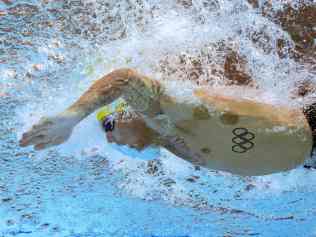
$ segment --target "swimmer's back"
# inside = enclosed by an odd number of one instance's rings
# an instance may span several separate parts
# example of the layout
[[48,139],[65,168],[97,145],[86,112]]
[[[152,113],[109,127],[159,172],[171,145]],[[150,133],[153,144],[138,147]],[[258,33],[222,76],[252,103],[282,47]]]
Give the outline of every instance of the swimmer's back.
[[239,99],[221,94],[212,94],[205,90],[198,90],[194,93],[202,101],[201,105],[171,102],[171,100],[162,103],[163,110],[175,125],[177,134],[183,138],[188,146],[195,152],[201,155],[206,161],[206,166],[211,169],[222,170],[241,175],[262,175],[289,170],[303,163],[310,153],[312,148],[312,138],[311,131],[302,111],[285,107],[278,107],[245,99]]
[[301,111],[284,107],[279,107],[244,99],[239,99],[229,96],[225,96],[219,90],[217,94],[211,94],[209,90],[198,90],[194,93],[201,101],[200,105],[179,102],[165,94],[162,86],[157,82],[132,71],[129,82],[129,90],[124,95],[124,99],[143,115],[147,125],[155,130],[163,136],[177,136],[183,139],[190,151],[205,160],[205,166],[211,169],[223,170],[242,175],[263,175],[292,169],[303,163],[310,153],[312,148],[312,133],[304,116]]

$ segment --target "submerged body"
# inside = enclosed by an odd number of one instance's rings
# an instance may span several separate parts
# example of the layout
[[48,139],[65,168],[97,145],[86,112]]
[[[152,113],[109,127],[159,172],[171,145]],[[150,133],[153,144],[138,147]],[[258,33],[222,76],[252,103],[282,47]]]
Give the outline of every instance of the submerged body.
[[305,159],[309,156],[312,150],[312,134],[307,121],[303,113],[299,110],[272,106],[267,104],[210,93],[207,89],[194,92],[204,102],[200,106],[185,104],[187,105],[176,106],[168,104],[163,109],[176,126],[177,134],[183,138],[190,149],[199,154],[205,162],[205,166],[212,169],[228,171],[235,174],[244,175],[263,175],[292,169],[303,163]]
[[37,150],[60,144],[67,140],[76,124],[100,107],[111,103],[120,97],[124,99],[137,115],[129,118],[116,120],[116,129],[107,133],[108,141],[120,144],[127,144],[137,149],[142,149],[152,144],[162,146],[182,158],[196,165],[200,165],[212,169],[222,170],[241,175],[262,175],[291,169],[303,163],[312,150],[312,132],[302,111],[288,108],[276,107],[261,103],[215,94],[209,88],[195,91],[195,96],[200,99],[200,104],[181,103],[166,94],[160,83],[129,69],[118,69],[99,80],[72,105],[65,111],[55,117],[43,119],[28,132],[24,134],[20,143],[23,146],[34,145]]

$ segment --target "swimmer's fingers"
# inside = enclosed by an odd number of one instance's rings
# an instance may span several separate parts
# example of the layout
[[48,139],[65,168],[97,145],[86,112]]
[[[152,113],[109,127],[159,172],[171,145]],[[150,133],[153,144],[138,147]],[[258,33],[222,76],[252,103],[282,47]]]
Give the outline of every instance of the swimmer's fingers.
[[32,141],[35,137],[42,136],[42,134],[32,134],[32,135],[29,133],[24,133],[22,136],[22,137],[19,142],[19,145],[22,147],[28,146],[32,144]]
[[31,136],[23,136],[21,140],[20,141],[20,146],[23,147],[31,145],[35,145],[39,143],[46,142],[50,141],[49,140],[48,136],[47,136],[43,133],[36,133],[38,134],[34,134]]
[[49,142],[47,143],[42,143],[38,144],[35,146],[34,147],[35,150],[42,150],[53,146],[55,145]]
[[22,135],[22,139],[25,140],[26,138],[26,140],[31,138],[35,136],[42,135],[44,135],[47,129],[45,128],[40,128],[38,129],[31,129],[30,131],[26,132]]
[[[34,144],[36,144],[37,143],[33,140],[35,139],[36,141],[40,136],[45,136],[47,133],[48,128],[54,123],[45,117],[41,118],[38,124],[33,125],[31,129],[27,132],[23,134],[21,139],[19,142],[22,147]],[[45,137],[41,137],[43,138]]]
[[22,136],[21,140],[20,141],[20,145],[22,146],[26,146],[29,142],[31,140],[35,137],[42,135],[45,135],[47,131],[47,129],[45,128],[31,128],[31,130],[27,132],[25,132]]
[[53,117],[45,118],[45,117],[40,120],[38,124],[34,125],[30,130],[22,135],[22,139],[20,141],[20,146],[25,147],[25,146],[34,145],[37,150],[46,148],[52,145],[58,145],[66,141],[70,137],[73,128],[76,123],[74,122],[72,117],[66,116],[55,116]]
[[40,132],[48,129],[54,124],[51,120],[45,117],[42,117],[38,123],[34,125],[33,125],[29,131],[30,132],[25,133],[26,136],[31,136],[35,135]]
[[65,138],[59,137],[52,141],[52,140],[46,142],[44,141],[39,144],[38,144],[34,146],[35,150],[39,150],[46,149],[50,147],[62,144],[65,140]]

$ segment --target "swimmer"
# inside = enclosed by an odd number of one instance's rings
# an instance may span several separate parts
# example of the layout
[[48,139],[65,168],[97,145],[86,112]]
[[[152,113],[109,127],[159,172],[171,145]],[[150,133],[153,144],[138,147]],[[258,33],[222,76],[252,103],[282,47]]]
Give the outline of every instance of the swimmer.
[[284,107],[278,107],[245,99],[237,99],[219,92],[215,92],[210,88],[195,89],[194,96],[199,99],[200,103],[181,102],[166,93],[162,84],[139,73],[132,69],[119,69],[113,71],[97,81],[73,104],[64,111],[52,117],[44,117],[27,132],[23,134],[19,144],[23,147],[33,145],[38,150],[61,144],[68,140],[75,126],[93,112],[122,98],[131,109],[131,112],[126,115],[123,110],[103,114],[99,119],[103,126],[108,142],[123,145],[127,145],[138,150],[142,150],[151,145],[160,146],[195,165],[217,170],[221,170],[240,175],[262,175],[289,170],[301,165],[310,154],[313,146],[313,131],[315,127],[311,121],[314,116],[311,107],[302,110]]

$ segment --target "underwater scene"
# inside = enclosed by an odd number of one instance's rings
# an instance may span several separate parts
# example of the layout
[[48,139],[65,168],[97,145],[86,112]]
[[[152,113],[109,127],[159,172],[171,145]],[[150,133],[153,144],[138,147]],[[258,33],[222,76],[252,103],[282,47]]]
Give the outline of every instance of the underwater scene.
[[[316,237],[316,156],[306,157],[307,161],[290,170],[257,176],[245,176],[196,165],[162,147],[149,147],[140,151],[129,146],[110,142],[101,127],[95,110],[75,127],[69,139],[60,145],[37,151],[32,146],[20,147],[19,141],[25,132],[32,128],[43,117],[52,116],[68,108],[100,78],[119,68],[130,68],[165,85],[167,94],[176,97],[179,103],[195,103],[194,90],[204,87],[223,90],[229,95],[241,90],[236,97],[277,106],[284,106],[298,110],[316,102],[316,1],[310,0],[95,0],[0,0],[0,237],[109,237],[240,237],[249,236],[272,237]],[[281,146],[279,156],[288,156],[287,146]],[[224,135],[215,132],[206,139],[211,140]]]

